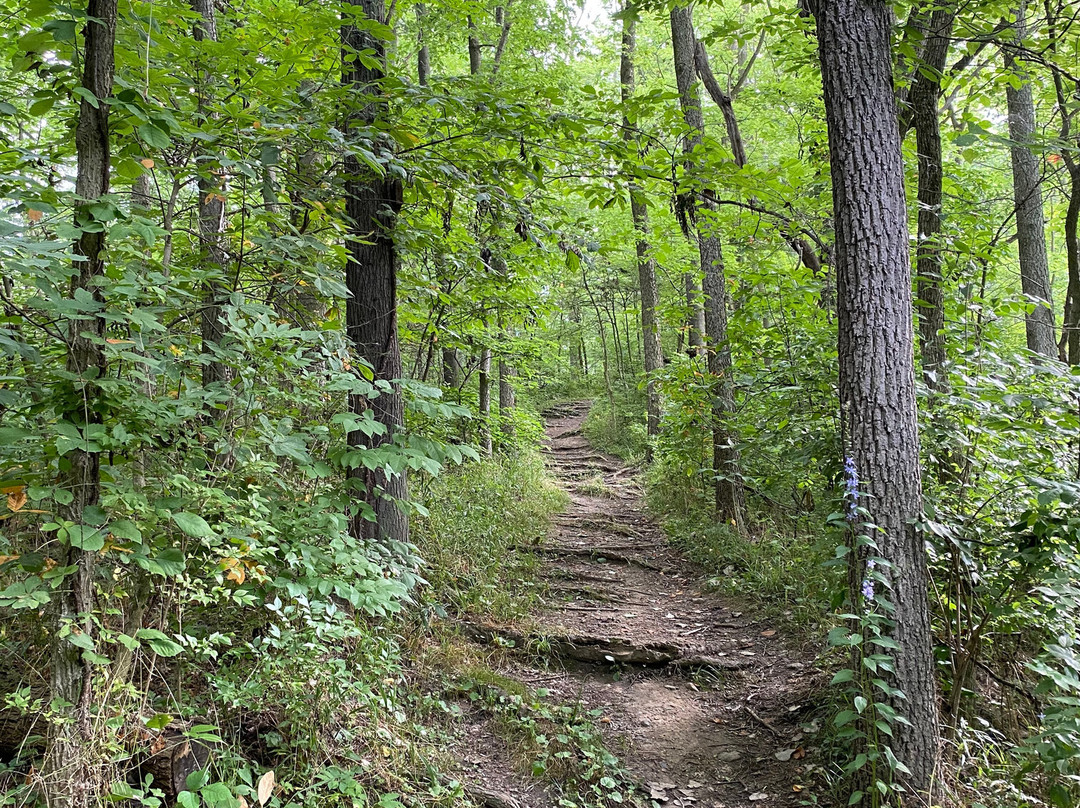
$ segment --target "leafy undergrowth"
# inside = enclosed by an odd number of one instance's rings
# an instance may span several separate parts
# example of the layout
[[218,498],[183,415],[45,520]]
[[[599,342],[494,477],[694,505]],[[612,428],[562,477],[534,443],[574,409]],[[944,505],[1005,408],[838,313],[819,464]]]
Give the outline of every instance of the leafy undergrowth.
[[550,517],[565,507],[567,495],[548,481],[540,456],[534,451],[499,456],[458,469],[432,481],[422,496],[429,505],[430,515],[415,522],[413,538],[425,563],[433,600],[453,613],[512,618],[523,615],[536,595],[533,572],[535,557],[526,549],[537,542],[546,532]]
[[[505,617],[522,614],[533,597],[532,558],[525,548],[540,537],[566,496],[550,484],[536,452],[523,452],[467,464],[427,483],[422,493],[430,515],[414,520],[414,533],[430,584],[411,593],[412,603],[396,614],[371,616],[335,605],[333,597],[317,607],[313,594],[270,605],[273,620],[253,608],[239,640],[189,663],[184,657],[158,658],[153,669],[141,670],[135,678],[149,695],[131,706],[151,733],[167,725],[187,727],[185,739],[209,750],[210,766],[190,779],[178,802],[186,808],[236,808],[238,797],[265,808],[443,806],[470,804],[462,786],[443,774],[451,766],[445,752],[452,744],[450,723],[431,706],[450,699],[439,692],[460,693],[472,674],[444,669],[434,676],[413,653],[416,640],[439,643],[450,629],[422,618],[440,610]],[[99,746],[118,774],[112,798],[154,808],[172,801],[146,774],[125,780],[121,772],[138,768],[130,747],[124,746],[120,715],[111,727],[100,727]],[[0,772],[0,806],[27,805],[34,785],[32,761],[15,759]],[[563,715],[555,704],[533,709],[536,696],[522,702],[519,732],[539,751],[541,728]],[[509,733],[514,710],[484,689],[492,710]],[[26,688],[7,701],[28,711],[44,709]],[[557,762],[561,747],[551,747],[550,762]],[[505,693],[506,699],[525,698],[525,693]]]

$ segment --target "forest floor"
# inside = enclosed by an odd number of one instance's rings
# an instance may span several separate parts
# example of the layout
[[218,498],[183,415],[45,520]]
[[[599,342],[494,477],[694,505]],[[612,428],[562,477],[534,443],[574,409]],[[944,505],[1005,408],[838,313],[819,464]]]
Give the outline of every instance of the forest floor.
[[[569,510],[556,517],[547,539],[534,548],[547,593],[527,627],[471,623],[461,626],[471,643],[513,645],[528,653],[500,655],[496,673],[531,689],[546,688],[548,699],[594,711],[606,747],[618,755],[642,802],[671,807],[734,808],[744,806],[795,806],[807,798],[814,751],[805,735],[813,693],[822,686],[810,650],[746,608],[708,592],[704,573],[668,544],[659,526],[645,513],[641,490],[632,470],[617,459],[594,450],[581,432],[588,405],[571,403],[548,413],[548,468],[570,495]],[[528,776],[489,713],[466,703],[463,729],[455,756],[461,765],[457,774],[477,801],[498,808],[550,808],[559,802],[550,788]]]

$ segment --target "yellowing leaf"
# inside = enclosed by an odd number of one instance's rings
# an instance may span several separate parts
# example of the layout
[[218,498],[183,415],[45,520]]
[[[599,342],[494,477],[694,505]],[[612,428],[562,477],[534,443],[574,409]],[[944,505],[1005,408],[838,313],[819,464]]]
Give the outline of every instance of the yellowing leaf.
[[145,168],[150,169],[154,168],[155,164],[155,160],[148,158],[143,158],[140,162]]
[[110,338],[105,340],[109,344],[115,345],[126,344],[134,344],[134,342],[129,340],[125,340],[113,338]]
[[39,222],[43,219],[44,215],[42,211],[34,209],[28,209],[26,213],[26,217],[30,222],[35,223]]
[[23,508],[27,501],[27,496],[22,490],[8,494],[7,504],[10,511],[17,512]]
[[252,124],[252,128],[257,129],[261,128],[263,126],[262,125],[261,121],[255,120]]
[[174,356],[179,357],[183,355],[183,350],[175,345],[170,345],[169,348],[170,351]]
[[275,783],[275,775],[273,770],[268,770],[260,779],[257,786],[257,794],[260,805],[265,807],[271,796]]
[[0,555],[0,566],[10,561],[18,560],[20,556],[16,555]]
[[243,584],[246,578],[246,570],[244,565],[240,560],[230,557],[224,559],[220,562],[223,569],[226,569],[226,578],[234,582],[238,585]]

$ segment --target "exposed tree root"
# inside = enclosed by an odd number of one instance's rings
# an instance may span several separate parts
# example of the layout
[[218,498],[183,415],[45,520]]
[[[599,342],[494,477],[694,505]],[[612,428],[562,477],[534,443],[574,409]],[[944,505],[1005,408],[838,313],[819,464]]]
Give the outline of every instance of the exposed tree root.
[[627,664],[654,667],[670,666],[679,669],[710,668],[724,670],[736,670],[746,667],[748,663],[741,658],[687,654],[679,646],[669,643],[649,643],[637,644],[626,638],[564,635],[523,634],[512,629],[462,622],[461,627],[464,634],[472,640],[488,644],[496,642],[513,644],[521,650],[531,645],[543,644],[550,655],[558,658],[603,665]]

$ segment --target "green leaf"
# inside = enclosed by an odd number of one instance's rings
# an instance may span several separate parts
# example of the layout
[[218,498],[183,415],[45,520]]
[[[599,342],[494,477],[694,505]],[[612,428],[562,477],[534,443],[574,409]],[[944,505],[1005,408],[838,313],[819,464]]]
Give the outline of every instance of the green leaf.
[[170,146],[171,140],[168,134],[153,124],[147,123],[139,126],[137,131],[140,137],[150,146],[156,149],[165,149]]
[[142,533],[133,521],[121,519],[111,522],[108,527],[108,531],[118,538],[133,542],[142,543]]
[[154,629],[148,629],[144,628],[139,630],[134,634],[136,638],[146,642],[154,652],[163,657],[170,657],[178,655],[184,650],[183,647],[171,639],[161,631]]
[[187,535],[193,538],[212,538],[216,535],[208,523],[199,515],[181,511],[172,514],[172,519],[181,530]]
[[82,525],[72,525],[58,530],[58,536],[60,540],[67,543],[71,546],[89,552],[96,552],[102,549],[105,543],[105,532],[98,528]]

